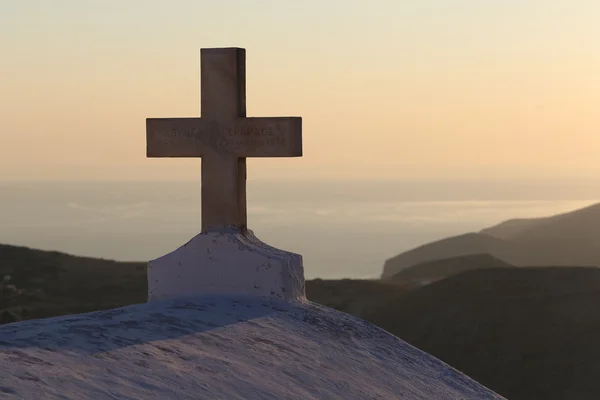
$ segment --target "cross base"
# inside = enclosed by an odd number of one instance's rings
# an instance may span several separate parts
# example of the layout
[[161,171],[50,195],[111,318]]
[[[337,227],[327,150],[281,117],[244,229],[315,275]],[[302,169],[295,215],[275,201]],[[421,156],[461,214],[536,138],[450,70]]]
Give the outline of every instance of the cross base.
[[274,248],[260,241],[251,230],[241,231],[233,228],[201,233],[175,251],[148,262],[148,302],[186,296],[204,294],[235,294],[252,295],[290,301],[305,300],[305,285],[302,256],[297,254]]

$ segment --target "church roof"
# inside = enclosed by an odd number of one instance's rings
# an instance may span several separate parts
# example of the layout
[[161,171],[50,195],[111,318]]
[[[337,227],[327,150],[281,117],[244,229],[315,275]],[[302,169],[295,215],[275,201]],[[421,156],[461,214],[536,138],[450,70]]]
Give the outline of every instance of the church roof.
[[149,303],[105,311],[0,325],[0,395],[22,399],[266,399],[502,399],[495,394],[440,361],[376,327],[355,317],[308,302],[285,303],[253,297],[233,297],[206,296]]

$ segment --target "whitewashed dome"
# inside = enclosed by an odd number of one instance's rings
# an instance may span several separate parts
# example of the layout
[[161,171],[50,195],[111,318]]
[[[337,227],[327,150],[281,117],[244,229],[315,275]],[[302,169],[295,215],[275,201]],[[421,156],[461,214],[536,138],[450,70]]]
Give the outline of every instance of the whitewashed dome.
[[203,296],[142,304],[106,311],[0,325],[0,392],[2,398],[29,399],[190,399],[406,399],[502,399],[497,395],[433,357],[409,345],[392,335],[360,319],[309,302],[284,302],[245,296]]

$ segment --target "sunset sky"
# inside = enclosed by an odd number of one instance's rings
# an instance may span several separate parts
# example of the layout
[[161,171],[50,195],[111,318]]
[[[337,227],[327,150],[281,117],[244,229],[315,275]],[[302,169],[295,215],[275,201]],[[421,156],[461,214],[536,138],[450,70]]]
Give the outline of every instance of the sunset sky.
[[305,157],[298,159],[249,160],[249,179],[446,179],[595,178],[600,172],[600,0],[423,0],[415,1],[359,0],[170,0],[1,0],[0,15],[0,180],[199,179],[200,160],[145,159],[145,117],[199,117],[199,48],[240,46],[247,49],[247,110],[249,116],[303,116]]

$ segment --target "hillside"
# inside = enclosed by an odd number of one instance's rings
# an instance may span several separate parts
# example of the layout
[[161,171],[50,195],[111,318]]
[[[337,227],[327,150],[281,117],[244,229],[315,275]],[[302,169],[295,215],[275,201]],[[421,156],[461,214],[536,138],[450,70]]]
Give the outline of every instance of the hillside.
[[472,233],[451,237],[423,245],[385,261],[382,278],[387,278],[409,267],[426,262],[453,257],[483,253],[487,253],[507,263],[517,266],[543,266],[547,265],[568,266],[572,265],[587,266],[600,266],[600,203],[585,208],[549,217],[509,220],[476,233]]
[[365,315],[382,306],[395,302],[400,295],[420,286],[411,282],[402,281],[390,282],[375,280],[353,280],[349,279],[335,280],[330,280],[315,279],[306,282],[306,290],[307,298],[315,302],[358,316]]
[[594,306],[600,302],[600,268],[552,267],[548,268],[499,268],[469,271],[401,295],[394,301],[363,317],[443,360],[490,388],[512,400],[527,399],[597,399],[600,395],[600,332],[600,309]]
[[382,279],[389,278],[403,270],[417,265],[433,261],[478,254],[488,254],[505,262],[514,265],[524,265],[529,263],[531,257],[526,248],[517,243],[488,235],[479,233],[468,233],[468,234],[452,237],[433,242],[416,248],[403,253],[386,261],[383,270]]
[[[147,294],[146,267],[145,263],[130,263],[74,256],[62,253],[37,250],[17,246],[0,245],[0,312],[10,311],[17,317],[28,319],[65,314],[85,312],[113,308],[122,305],[145,302]],[[10,321],[10,316],[5,313],[1,318]]]
[[405,284],[409,282],[419,286],[440,280],[447,277],[471,270],[489,268],[504,268],[513,266],[499,259],[488,254],[473,254],[459,257],[455,257],[431,261],[415,265],[402,270],[385,281],[400,282]]

